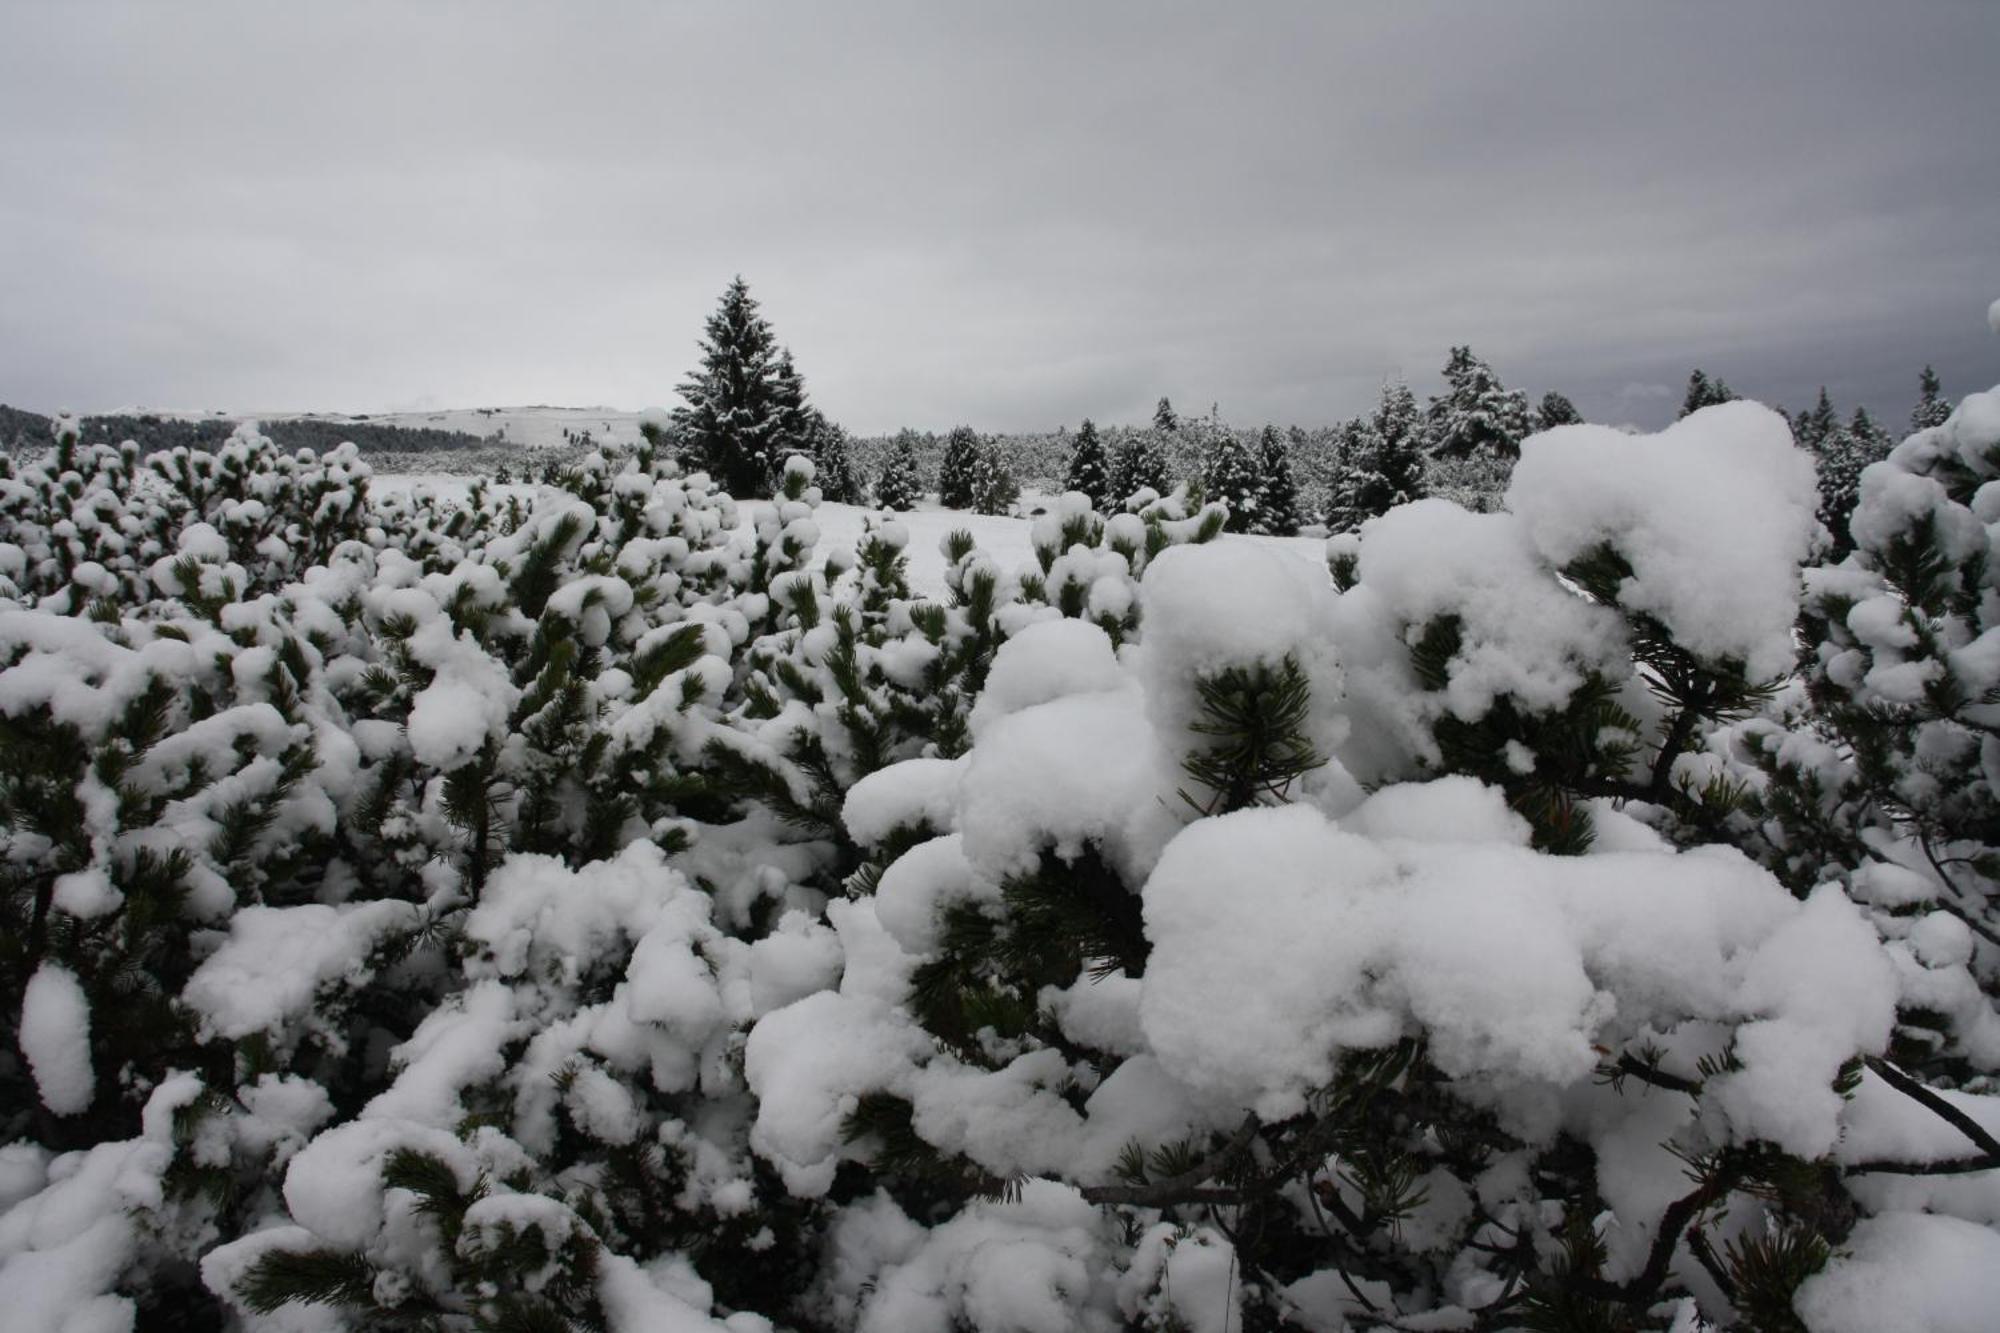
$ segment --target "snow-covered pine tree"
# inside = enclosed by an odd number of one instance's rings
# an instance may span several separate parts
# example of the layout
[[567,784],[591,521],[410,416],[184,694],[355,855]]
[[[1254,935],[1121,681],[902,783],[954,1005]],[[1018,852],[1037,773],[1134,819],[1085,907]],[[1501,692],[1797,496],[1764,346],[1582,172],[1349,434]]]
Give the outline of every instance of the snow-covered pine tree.
[[1112,453],[1107,479],[1108,507],[1115,511],[1124,507],[1127,501],[1144,489],[1163,496],[1172,489],[1170,469],[1156,430],[1140,429],[1126,433]]
[[1951,405],[1942,395],[1942,385],[1932,366],[1926,365],[1921,373],[1919,383],[1920,395],[1910,417],[1912,433],[1941,425],[1950,417]]
[[1259,496],[1259,531],[1273,535],[1291,536],[1296,533],[1301,522],[1296,484],[1293,477],[1288,443],[1271,424],[1262,430],[1259,442],[1259,460],[1262,474]]
[[1079,492],[1089,497],[1093,509],[1102,510],[1108,507],[1110,495],[1109,461],[1094,422],[1086,417],[1080,426],[1066,464],[1063,490]]
[[1799,414],[1793,421],[1794,436],[1799,445],[1815,455],[1819,454],[1826,439],[1840,428],[1840,422],[1825,386],[1821,386],[1815,405]]
[[898,433],[891,446],[875,485],[875,503],[880,508],[897,511],[913,510],[924,496],[921,472],[921,462],[917,453],[915,432],[906,430]]
[[1705,407],[1735,400],[1736,396],[1722,380],[1709,377],[1704,370],[1697,368],[1691,373],[1678,416],[1683,418]]
[[808,446],[805,452],[815,465],[815,480],[825,501],[836,503],[859,504],[864,502],[863,487],[856,476],[850,452],[847,432],[815,408],[808,411]]
[[1582,417],[1570,399],[1558,391],[1548,391],[1540,401],[1535,411],[1534,430],[1539,431],[1551,429],[1557,426],[1581,423]]
[[772,368],[771,387],[777,418],[774,440],[781,459],[806,452],[810,444],[814,412],[808,401],[804,381],[797,371],[789,348],[781,348]]
[[1264,521],[1262,505],[1263,481],[1256,456],[1237,434],[1212,413],[1195,432],[1201,448],[1203,497],[1227,506],[1229,513],[1227,529],[1232,532],[1259,532]]
[[1426,471],[1424,421],[1409,387],[1399,381],[1386,385],[1365,433],[1357,440],[1351,502],[1354,525],[1427,495],[1424,479]]
[[947,509],[973,510],[978,462],[983,447],[981,439],[969,426],[962,425],[952,428],[947,438],[939,465],[938,480],[939,503]]
[[991,440],[980,440],[969,467],[968,507],[981,514],[997,515],[1010,513],[1020,494],[1019,483],[997,443]]
[[1819,516],[1833,538],[1835,559],[1850,551],[1849,518],[1858,499],[1860,476],[1864,469],[1887,455],[1893,442],[1877,427],[1865,408],[1857,408],[1848,424],[1837,424],[1815,442],[1813,448],[1822,499]]
[[1322,515],[1322,519],[1331,535],[1354,531],[1366,516],[1358,508],[1358,489],[1363,475],[1362,466],[1372,449],[1372,432],[1369,422],[1363,418],[1355,418],[1342,423],[1335,434]]
[[1152,424],[1155,431],[1165,434],[1179,430],[1179,419],[1167,396],[1162,396],[1157,403]]
[[1480,454],[1510,459],[1518,454],[1520,441],[1529,433],[1529,407],[1524,393],[1505,389],[1490,365],[1473,354],[1469,346],[1453,346],[1443,370],[1446,391],[1430,400],[1423,418],[1425,448],[1433,458],[1465,458]]
[[[740,275],[731,281],[709,321],[701,344],[702,364],[676,389],[684,404],[672,413],[687,465],[708,472],[732,495],[746,498],[771,495],[782,461],[795,441],[789,438],[791,403],[779,391],[777,350],[773,334]],[[803,403],[802,386],[796,401]]]

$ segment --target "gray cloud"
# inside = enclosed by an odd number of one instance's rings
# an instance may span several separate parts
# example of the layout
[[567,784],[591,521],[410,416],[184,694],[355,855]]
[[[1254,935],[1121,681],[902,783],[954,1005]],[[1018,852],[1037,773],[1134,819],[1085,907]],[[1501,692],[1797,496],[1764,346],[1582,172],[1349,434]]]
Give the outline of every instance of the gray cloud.
[[1239,420],[1326,421],[1362,409],[1390,375],[1430,385],[1451,343],[1469,342],[1521,388],[1564,388],[1593,417],[1661,421],[1696,363],[1750,393],[1797,407],[1819,386],[1899,418],[1928,360],[1957,394],[2000,380],[2000,349],[1982,315],[2000,285],[1998,10],[1987,0],[1890,6],[1801,2],[1753,5],[1553,6],[853,5],[6,5],[0,18],[0,399],[26,405],[377,409],[422,403],[664,402],[691,361],[701,321],[731,273],[744,272],[829,412],[863,430],[969,421],[994,429],[1143,417],[1159,394]]

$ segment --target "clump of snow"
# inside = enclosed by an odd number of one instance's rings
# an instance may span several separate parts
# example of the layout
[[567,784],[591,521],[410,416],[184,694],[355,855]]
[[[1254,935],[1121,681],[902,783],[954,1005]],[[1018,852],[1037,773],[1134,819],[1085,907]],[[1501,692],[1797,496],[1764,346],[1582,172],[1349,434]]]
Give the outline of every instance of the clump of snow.
[[1129,680],[1119,665],[1110,637],[1096,624],[1079,619],[1061,618],[1030,625],[1003,644],[995,655],[984,687],[969,719],[976,737],[1000,718],[1066,695],[1111,691],[1127,687]]
[[1551,577],[1523,519],[1508,513],[1474,514],[1444,500],[1426,500],[1397,508],[1364,526],[1359,555],[1359,579],[1400,632],[1412,636],[1445,615],[1456,619],[1463,644],[1447,667],[1448,680],[1436,705],[1469,722],[1483,717],[1500,695],[1510,695],[1531,711],[1555,710],[1566,704],[1588,671],[1611,672],[1625,663],[1624,629],[1615,613],[1588,603]]
[[59,1116],[75,1115],[87,1109],[94,1097],[95,1081],[90,1054],[90,1003],[74,973],[55,963],[43,962],[30,979],[24,991],[18,1033],[19,1045],[31,1068],[44,1105]]
[[1798,569],[1816,540],[1818,491],[1811,459],[1795,447],[1784,417],[1761,405],[1738,401],[1701,409],[1655,435],[1628,435],[1608,427],[1568,424],[1525,440],[1504,502],[1526,525],[1534,547],[1557,568],[1609,543],[1633,569],[1618,593],[1621,607],[1659,618],[1683,647],[1712,658],[1741,660],[1752,678],[1774,678],[1789,669],[1798,600]]
[[1225,1236],[1206,1226],[1189,1230],[1168,1221],[1155,1224],[1141,1237],[1130,1266],[1119,1283],[1121,1305],[1130,1316],[1143,1318],[1147,1324],[1183,1329],[1190,1333],[1226,1333],[1243,1328],[1240,1273],[1234,1248]]
[[854,1150],[844,1139],[841,1122],[862,1093],[892,1085],[911,1061],[927,1051],[931,1042],[921,1031],[874,1000],[821,991],[764,1017],[750,1034],[744,1053],[745,1076],[758,1101],[750,1144],[779,1170],[789,1191],[796,1197],[818,1197],[831,1188],[840,1159]]
[[[1497,805],[1483,813],[1462,783],[1434,783],[1386,793],[1349,822],[1391,835],[1377,841],[1341,831],[1309,807],[1244,811],[1194,823],[1168,846],[1144,889],[1144,926],[1152,943],[1139,1014],[1149,1043],[1169,1072],[1195,1089],[1229,1095],[1267,1119],[1296,1114],[1346,1049],[1383,1046],[1422,1028],[1438,1066],[1454,1077],[1508,1086],[1580,1083],[1597,1065],[1597,1046],[1614,1047],[1648,1023],[1741,1022],[1737,1052],[1743,1068],[1713,1081],[1712,1093],[1739,1139],[1765,1139],[1806,1157],[1820,1156],[1835,1142],[1842,1103],[1830,1084],[1852,1052],[1882,1050],[1897,1007],[1897,981],[1872,932],[1836,889],[1801,903],[1738,854],[1711,849],[1556,857],[1528,850]],[[1472,844],[1439,840],[1428,831],[1457,819],[1483,825],[1499,836]],[[1394,837],[1402,829],[1424,832],[1422,841]]]
[[1330,706],[1342,695],[1342,679],[1332,627],[1333,588],[1323,566],[1278,549],[1247,542],[1212,542],[1170,547],[1148,564],[1142,583],[1145,632],[1137,658],[1151,708],[1165,736],[1180,736],[1198,716],[1197,679],[1232,667],[1276,669],[1289,658],[1304,673],[1316,706],[1309,711],[1308,735],[1321,755],[1329,754],[1347,733],[1342,713]]
[[967,859],[993,877],[1031,868],[1038,851],[1048,846],[1067,859],[1080,854],[1086,842],[1094,841],[1136,864],[1148,863],[1170,833],[1171,801],[1178,784],[1177,761],[1161,750],[1139,692],[1127,691],[1066,696],[1001,718],[990,724],[968,759],[960,791],[959,826]]
[[1085,1201],[1074,1188],[1049,1180],[1029,1180],[1013,1202],[976,1202],[942,1224],[926,1232],[883,1195],[842,1212],[829,1242],[833,1270],[827,1292],[843,1326],[851,1324],[857,1333],[904,1333],[908,1330],[957,1328],[976,1333],[1110,1333],[1123,1326],[1115,1301],[1112,1231],[1116,1221]]
[[257,1032],[278,1033],[307,1014],[330,985],[364,985],[376,972],[370,954],[392,932],[413,926],[420,910],[413,904],[390,900],[337,906],[310,904],[286,908],[248,906],[231,916],[229,938],[195,970],[181,997],[202,1018],[202,1031],[236,1041]]
[[965,761],[918,757],[889,765],[854,782],[843,801],[842,820],[850,836],[863,846],[875,845],[899,828],[926,825],[939,831],[951,827]]
[[1827,1267],[1800,1285],[1793,1307],[1815,1333],[1983,1333],[1993,1327],[1995,1310],[2000,1309],[2000,1232],[1953,1217],[1898,1213],[1862,1219]]

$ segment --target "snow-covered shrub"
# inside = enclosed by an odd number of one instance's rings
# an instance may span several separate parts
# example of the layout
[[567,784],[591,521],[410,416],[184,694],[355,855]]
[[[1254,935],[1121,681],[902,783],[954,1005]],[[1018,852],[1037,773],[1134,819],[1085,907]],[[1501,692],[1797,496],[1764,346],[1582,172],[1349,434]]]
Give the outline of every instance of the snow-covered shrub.
[[[759,1104],[750,1142],[801,1200],[837,1197],[842,1179],[871,1179],[888,1194],[836,1224],[828,1279],[846,1327],[887,1327],[916,1307],[979,1329],[1013,1327],[945,1238],[977,1217],[998,1237],[1036,1216],[1035,1266],[1094,1251],[1115,1283],[1049,1282],[1073,1326],[1297,1324],[1664,1328],[1695,1313],[1780,1327],[1801,1284],[1845,1243],[1857,1211],[1911,1206],[1872,1182],[1974,1149],[1885,1056],[1914,964],[1949,970],[1967,952],[1940,926],[1913,952],[1889,943],[1836,882],[1797,895],[1764,868],[1719,841],[1738,803],[1703,765],[1706,740],[1762,701],[1789,664],[1800,567],[1815,538],[1813,474],[1774,413],[1734,404],[1696,414],[1655,440],[1571,427],[1528,441],[1503,513],[1479,515],[1437,501],[1395,512],[1334,553],[1347,587],[1338,595],[1284,555],[1226,543],[1151,554],[1123,640],[1082,618],[1023,628],[996,651],[963,758],[907,760],[855,785],[843,809],[851,837],[889,852],[837,921],[848,954],[839,987],[765,1016],[750,1033],[745,1071]],[[1060,1205],[1055,1183],[1128,1219],[1110,1244]],[[964,1209],[928,1233],[911,1220]]]
[[905,524],[875,517],[854,551],[822,552],[815,464],[790,459],[773,501],[745,508],[646,449],[561,458],[540,484],[377,494],[351,451],[289,456],[247,429],[211,456],[77,446],[0,464],[0,1121],[0,1292],[10,1328],[863,1329],[1855,1328],[1905,1320],[1977,1328],[1997,1205],[1992,864],[1995,411],[1981,395],[1864,476],[1852,559],[1799,577],[1815,539],[1813,474],[1775,415],[1742,402],[1701,410],[1654,438],[1569,425],[1526,440],[1500,510],[1405,504],[1329,544],[1328,567],[1225,531],[1224,507],[1141,489],[1110,515],[1066,494],[1032,524],[1033,564],[1011,571],[956,532],[940,596],[911,589]]

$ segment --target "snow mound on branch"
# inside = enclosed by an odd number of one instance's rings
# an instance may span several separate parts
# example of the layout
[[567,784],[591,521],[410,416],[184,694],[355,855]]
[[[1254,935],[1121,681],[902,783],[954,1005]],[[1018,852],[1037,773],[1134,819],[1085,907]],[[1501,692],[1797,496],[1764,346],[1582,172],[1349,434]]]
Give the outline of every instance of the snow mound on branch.
[[1108,1333],[1123,1326],[1115,1303],[1114,1220],[1066,1184],[1030,1179],[1012,1202],[975,1202],[947,1222],[927,1232],[882,1194],[843,1210],[830,1238],[831,1271],[825,1287],[841,1324],[863,1333],[901,1333],[915,1329],[963,1328],[978,1333]]
[[1658,617],[1680,644],[1701,655],[1742,659],[1751,678],[1781,676],[1790,666],[1798,597],[1798,566],[1810,553],[1817,531],[1818,490],[1811,459],[1795,447],[1785,418],[1763,405],[1739,401],[1701,409],[1653,436],[1629,436],[1607,426],[1560,426],[1525,440],[1506,498],[1506,508],[1525,522],[1534,546],[1559,568],[1607,543],[1618,551],[1633,569],[1618,595],[1625,609]]
[[419,912],[415,905],[391,900],[338,906],[311,904],[285,908],[254,906],[242,908],[231,918],[229,939],[197,968],[182,993],[182,999],[201,1016],[203,1033],[237,1041],[256,1032],[273,1032],[309,1013],[324,988],[334,983],[363,984],[373,975],[370,953],[390,933],[413,925]]
[[1592,1076],[1599,1053],[1656,1023],[1663,1030],[1691,1021],[1742,1022],[1737,1052],[1743,1068],[1711,1081],[1711,1091],[1739,1139],[1764,1138],[1810,1158],[1831,1149],[1844,1103],[1830,1085],[1853,1050],[1881,1051],[1895,1015],[1897,981],[1869,926],[1833,888],[1801,904],[1766,873],[1735,852],[1621,852],[1562,858],[1529,851],[1492,811],[1500,840],[1459,843],[1393,837],[1466,815],[1464,783],[1436,783],[1378,794],[1348,822],[1390,835],[1366,840],[1302,806],[1243,811],[1193,824],[1167,847],[1143,892],[1145,929],[1154,946],[1143,981],[1141,1025],[1166,1070],[1200,1093],[1229,1094],[1268,1120],[1300,1113],[1310,1091],[1331,1079],[1342,1050],[1383,1046],[1424,1029],[1442,1071],[1503,1089],[1531,1084],[1575,1085]]
[[1955,1218],[1920,1214],[1891,1214],[1862,1220],[1827,1267],[1800,1285],[1793,1306],[1814,1333],[1983,1333],[1993,1327],[1994,1313],[2000,1306],[2000,1232]]
[[44,1105],[58,1116],[75,1115],[87,1109],[93,1099],[95,1083],[91,1060],[89,1002],[74,973],[56,964],[44,962],[25,987],[18,1034],[19,1046],[29,1062]]
[[920,757],[892,764],[860,779],[848,791],[843,803],[842,820],[850,836],[862,846],[874,846],[900,827],[913,827],[923,823],[940,830],[950,827],[964,761]]
[[990,726],[969,757],[960,791],[959,827],[967,860],[994,878],[1032,868],[1039,850],[1051,846],[1065,860],[1079,855],[1090,840],[1136,865],[1148,864],[1170,834],[1171,807],[1177,783],[1177,763],[1160,748],[1139,691],[1128,690],[1063,697],[1002,718]]
[[1061,618],[1030,625],[1003,644],[996,653],[985,684],[969,718],[975,738],[1001,718],[1041,703],[1069,695],[1119,690],[1128,683],[1108,634],[1097,625],[1080,619]]
[[895,1084],[913,1060],[929,1051],[926,1034],[876,1000],[823,991],[764,1017],[751,1033],[744,1051],[744,1075],[759,1104],[749,1140],[754,1150],[777,1167],[789,1191],[796,1197],[819,1197],[831,1188],[840,1160],[854,1152],[845,1141],[842,1122],[861,1094]]
[[1335,656],[1332,623],[1335,595],[1325,567],[1287,552],[1255,543],[1223,541],[1170,547],[1146,568],[1142,584],[1144,636],[1134,655],[1153,713],[1166,737],[1182,736],[1199,715],[1196,679],[1235,667],[1276,667],[1289,657],[1305,673],[1314,701],[1305,730],[1319,753],[1326,756],[1346,735],[1345,719],[1331,705],[1342,696],[1342,675]]
[[1426,500],[1394,509],[1364,527],[1360,551],[1359,578],[1400,626],[1422,627],[1443,616],[1456,617],[1463,643],[1450,665],[1442,702],[1457,718],[1477,722],[1503,693],[1536,710],[1561,709],[1582,682],[1584,670],[1614,671],[1624,661],[1624,635],[1616,613],[1585,601],[1548,576],[1528,526],[1517,514],[1475,514],[1445,500]]

